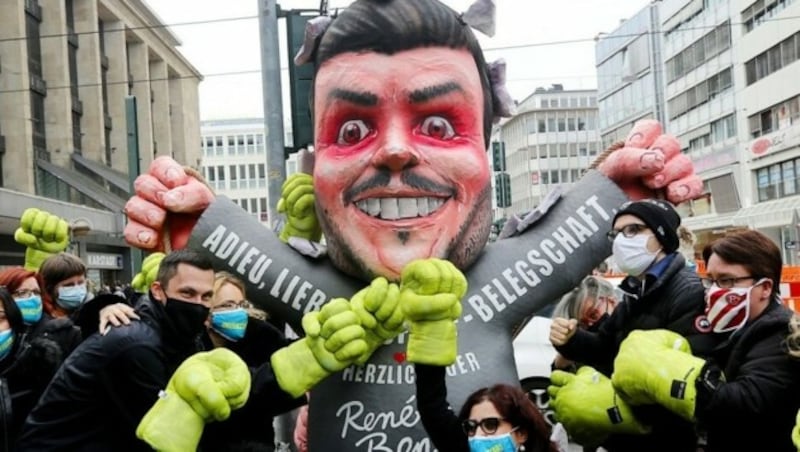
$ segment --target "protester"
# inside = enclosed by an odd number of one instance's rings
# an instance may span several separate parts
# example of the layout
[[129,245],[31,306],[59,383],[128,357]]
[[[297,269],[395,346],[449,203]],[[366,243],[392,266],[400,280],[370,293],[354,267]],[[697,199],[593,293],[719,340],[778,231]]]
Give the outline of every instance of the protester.
[[80,331],[69,318],[54,318],[43,309],[43,293],[41,289],[40,278],[35,272],[19,267],[12,267],[0,271],[0,285],[5,286],[11,294],[21,311],[23,316],[24,329],[26,337],[31,339],[41,337],[45,337],[55,342],[61,350],[61,356],[59,363],[69,355],[78,345],[82,339]]
[[141,297],[135,309],[142,319],[111,330],[105,335],[95,334],[84,341],[64,363],[26,421],[17,450],[150,450],[146,444],[136,439],[135,430],[142,417],[156,402],[160,390],[166,387],[169,377],[183,360],[198,351],[198,337],[203,332],[213,292],[214,272],[208,259],[188,249],[169,254],[161,263],[156,282],[152,285],[149,295]]
[[[614,286],[600,276],[589,275],[582,280],[580,285],[562,297],[553,309],[552,318],[576,319],[578,328],[582,328],[592,332],[597,331],[602,323],[608,319],[618,303],[616,292]],[[552,367],[554,369],[563,369],[577,370],[576,363],[565,358],[557,352]]]
[[259,446],[260,451],[273,451],[275,447],[273,416],[286,412],[306,403],[305,397],[293,398],[278,387],[270,365],[270,358],[274,352],[290,343],[281,332],[267,322],[249,316],[249,303],[245,298],[245,288],[243,282],[225,271],[216,274],[213,288],[214,292],[210,307],[210,316],[207,322],[208,334],[203,336],[205,350],[224,346],[237,354],[250,368],[253,382],[248,403],[233,413],[228,421],[210,424],[205,428],[200,445],[201,450],[228,450],[244,443]]
[[[557,351],[566,358],[592,367],[607,377],[613,373],[613,364],[621,343],[633,330],[668,329],[689,337],[695,352],[701,355],[708,352],[713,345],[695,326],[695,320],[704,313],[704,289],[697,274],[686,266],[685,259],[677,250],[679,245],[677,230],[680,225],[680,216],[667,201],[650,199],[627,203],[617,212],[609,236],[613,241],[613,261],[628,275],[620,284],[624,299],[595,333],[577,327],[577,319],[554,318],[551,328],[550,339]],[[692,424],[661,407],[639,407],[634,412],[638,421],[653,429],[648,435],[612,435],[602,443],[609,452],[643,450],[694,451],[698,440]],[[563,398],[579,392],[559,391],[562,398],[551,405],[565,410],[580,410],[590,403],[588,399],[571,401]],[[556,418],[560,420],[572,414],[556,411]],[[611,385],[595,386],[596,390],[611,390]],[[567,430],[581,428],[564,422]]]
[[63,354],[58,344],[48,337],[30,335],[19,305],[6,288],[0,286],[0,430],[0,451],[11,451],[25,419],[37,401],[61,363]]
[[109,321],[116,325],[127,322],[137,316],[125,298],[108,293],[90,297],[87,287],[86,266],[80,258],[74,255],[62,252],[49,257],[44,260],[39,271],[44,288],[42,300],[45,312],[49,315],[56,318],[68,317],[79,327],[84,338],[95,332],[95,328],[102,313],[101,329]]
[[[645,331],[632,335],[622,344],[612,379],[614,386],[636,404],[657,403],[690,420],[696,421],[698,430],[707,434],[706,452],[741,450],[795,451],[791,434],[800,401],[800,361],[787,353],[787,335],[794,314],[781,303],[779,289],[782,267],[781,251],[769,237],[757,231],[746,230],[729,234],[707,245],[703,251],[707,274],[702,283],[707,288],[705,321],[712,332],[724,341],[708,353],[699,353],[677,334],[667,331]],[[676,391],[676,382],[680,385],[681,391]]]

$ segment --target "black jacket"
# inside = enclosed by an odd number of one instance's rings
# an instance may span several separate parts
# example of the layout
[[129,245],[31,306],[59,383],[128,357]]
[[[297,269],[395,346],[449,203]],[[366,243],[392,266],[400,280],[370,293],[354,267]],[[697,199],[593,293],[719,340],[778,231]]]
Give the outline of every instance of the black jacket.
[[35,324],[27,327],[26,333],[31,339],[39,337],[52,340],[60,346],[62,353],[62,358],[65,359],[82,341],[81,330],[68,318],[64,317],[58,318],[54,318],[43,312],[42,318]]
[[725,381],[717,384],[698,379],[697,386],[696,416],[701,427],[707,431],[707,451],[726,451],[737,450],[746,451],[797,452],[791,441],[791,432],[800,403],[800,360],[789,357],[785,341],[789,331],[788,325],[793,313],[775,301],[754,321],[732,336],[712,352],[705,370],[723,370]]
[[135,308],[142,321],[134,321],[129,325],[111,329],[105,337],[95,334],[86,339],[63,364],[26,421],[16,450],[60,450],[81,451],[114,450],[149,450],[146,444],[135,438],[135,430],[140,420],[156,401],[160,390],[166,386],[169,377],[183,360],[198,349],[196,340],[177,337],[160,303],[151,301],[148,297],[142,297]]
[[466,452],[470,450],[467,436],[462,429],[457,415],[447,402],[447,390],[445,380],[446,367],[415,364],[416,382],[416,394],[417,406],[422,423],[433,444],[439,452]]
[[[226,341],[225,347],[236,353],[249,366],[252,379],[250,396],[244,407],[232,412],[231,417],[223,422],[215,422],[207,424],[200,445],[201,451],[214,451],[227,450],[235,445],[248,444],[252,446],[258,445],[258,450],[265,451],[274,450],[274,440],[273,417],[277,415],[291,410],[306,403],[305,397],[293,398],[280,388],[271,367],[270,358],[274,352],[290,343],[278,329],[265,321],[249,318],[245,336],[237,342]],[[203,343],[205,350],[211,350],[213,346],[209,337],[205,334]]]
[[[669,329],[687,338],[692,346],[693,353],[705,357],[715,343],[708,344],[709,335],[699,332],[695,326],[697,319],[703,316],[705,308],[704,290],[697,274],[693,269],[686,267],[685,260],[682,255],[674,253],[669,264],[659,279],[647,274],[642,291],[642,281],[633,277],[626,278],[619,286],[625,294],[624,299],[595,333],[579,329],[566,345],[555,348],[566,358],[591,366],[610,377],[613,372],[613,363],[622,341],[634,330]],[[636,407],[637,419],[654,427],[650,435],[642,436],[613,435],[604,446],[610,452],[643,450],[673,452],[694,451],[697,440],[693,425],[659,406]]]
[[44,337],[37,337],[33,338],[26,333],[15,336],[16,342],[10,355],[0,362],[0,451],[10,451],[20,432],[25,419],[37,402],[52,377],[56,372],[63,360],[62,350],[56,342]]

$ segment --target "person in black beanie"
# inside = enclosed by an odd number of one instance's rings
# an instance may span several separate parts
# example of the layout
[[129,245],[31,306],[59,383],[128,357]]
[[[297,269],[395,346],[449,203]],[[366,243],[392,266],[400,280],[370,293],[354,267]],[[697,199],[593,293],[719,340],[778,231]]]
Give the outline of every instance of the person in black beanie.
[[[620,344],[632,330],[668,329],[688,338],[695,355],[702,355],[711,351],[717,342],[702,321],[705,306],[704,290],[699,277],[686,263],[685,258],[678,252],[679,240],[677,231],[682,220],[671,204],[663,200],[647,199],[623,204],[614,219],[613,228],[607,235],[613,243],[613,258],[617,266],[628,275],[620,284],[624,297],[609,318],[594,333],[578,328],[575,320],[556,318],[551,325],[550,339],[557,351],[566,358],[590,366],[607,377],[611,377]],[[599,442],[608,452],[629,451],[695,451],[699,440],[691,424],[658,405],[631,408],[637,421],[649,429],[648,434],[621,434],[599,435]],[[561,386],[557,397],[563,398],[550,405],[564,410],[572,408],[572,401],[562,399],[571,391],[562,391],[567,386]],[[612,393],[611,398],[621,404],[624,397]],[[565,423],[568,433],[570,426]]]

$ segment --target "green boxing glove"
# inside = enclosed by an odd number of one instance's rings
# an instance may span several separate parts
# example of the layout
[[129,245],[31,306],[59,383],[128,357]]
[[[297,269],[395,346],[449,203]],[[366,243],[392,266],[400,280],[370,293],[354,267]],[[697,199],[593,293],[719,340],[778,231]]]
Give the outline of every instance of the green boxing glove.
[[165,391],[161,392],[157,401],[141,420],[136,431],[137,437],[149,444],[154,450],[172,452],[196,450],[202,434],[205,423],[213,420],[220,421],[228,418],[232,410],[239,408],[245,404],[249,396],[251,382],[249,368],[236,354],[226,348],[218,348],[208,352],[198,353],[186,359],[177,369],[170,380]]
[[461,299],[467,291],[467,281],[463,274],[449,261],[430,258],[409,263],[402,271],[400,287],[400,305],[404,315],[409,323],[409,340],[407,350],[407,359],[411,362],[430,365],[445,366],[452,364],[456,360],[457,346],[457,333],[455,321],[462,313]]
[[20,226],[15,232],[15,241],[27,247],[24,268],[31,271],[37,271],[45,259],[66,249],[69,243],[69,225],[65,220],[57,216],[35,208],[27,208],[20,219]]
[[156,279],[160,264],[166,254],[159,252],[151,254],[143,261],[141,270],[134,278],[131,283],[131,287],[136,291],[140,293],[148,293],[150,287]]
[[583,366],[574,374],[556,370],[550,376],[552,385],[547,390],[550,397],[550,406],[555,412],[556,419],[560,422],[575,441],[586,446],[595,446],[601,444],[609,434],[621,434],[640,435],[649,433],[650,428],[640,423],[635,417],[629,405],[616,394],[610,379],[588,366]]
[[365,340],[367,344],[367,352],[356,363],[364,364],[374,352],[386,341],[394,338],[403,331],[404,316],[399,301],[400,290],[398,284],[390,283],[383,277],[378,277],[373,280],[370,286],[358,292],[350,301],[351,307],[358,316],[365,331]]
[[669,330],[654,330],[644,331],[638,330],[630,333],[622,343],[614,363],[614,372],[612,376],[612,385],[631,405],[658,404],[688,420],[693,421],[696,401],[696,381],[705,364],[705,360],[693,356],[689,345],[685,338]]
[[270,360],[279,385],[283,390],[294,397],[299,397],[328,376],[343,369],[352,364],[366,353],[367,345],[364,339],[365,332],[356,313],[352,311],[350,304],[346,299],[337,298],[329,302],[318,312],[310,312],[303,317],[302,322],[305,337],[273,353]]
[[286,214],[287,220],[279,235],[280,239],[286,244],[290,237],[300,237],[315,242],[319,242],[322,235],[321,227],[317,218],[315,208],[315,200],[312,176],[304,173],[295,173],[288,177],[282,186],[281,197],[277,206],[278,212]]
[[796,448],[800,451],[800,412],[799,410],[797,416],[796,420],[796,424],[793,430],[792,431],[792,439],[794,444]]

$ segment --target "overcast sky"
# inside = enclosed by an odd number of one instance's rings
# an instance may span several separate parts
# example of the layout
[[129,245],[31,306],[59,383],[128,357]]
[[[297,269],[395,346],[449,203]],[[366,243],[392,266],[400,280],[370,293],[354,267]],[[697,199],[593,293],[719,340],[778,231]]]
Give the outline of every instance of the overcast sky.
[[[522,100],[537,87],[561,82],[567,90],[596,88],[593,38],[599,33],[613,31],[622,20],[630,17],[648,4],[648,0],[497,0],[497,32],[492,39],[477,33],[485,49],[586,39],[582,42],[485,51],[487,62],[503,57],[508,63],[509,90],[515,99]],[[206,78],[200,85],[200,112],[202,120],[262,117],[259,33],[257,15],[258,0],[145,0],[182,41],[181,51]],[[319,1],[299,0],[283,0],[278,2],[283,9],[319,8]],[[473,1],[469,0],[443,0],[457,11],[465,11]],[[329,0],[329,9],[346,6],[350,0]],[[242,17],[246,19],[194,24],[186,23]],[[284,55],[282,62],[284,79],[287,75],[288,58]],[[244,74],[229,75],[233,72],[249,72]],[[284,99],[284,110],[289,102]]]

